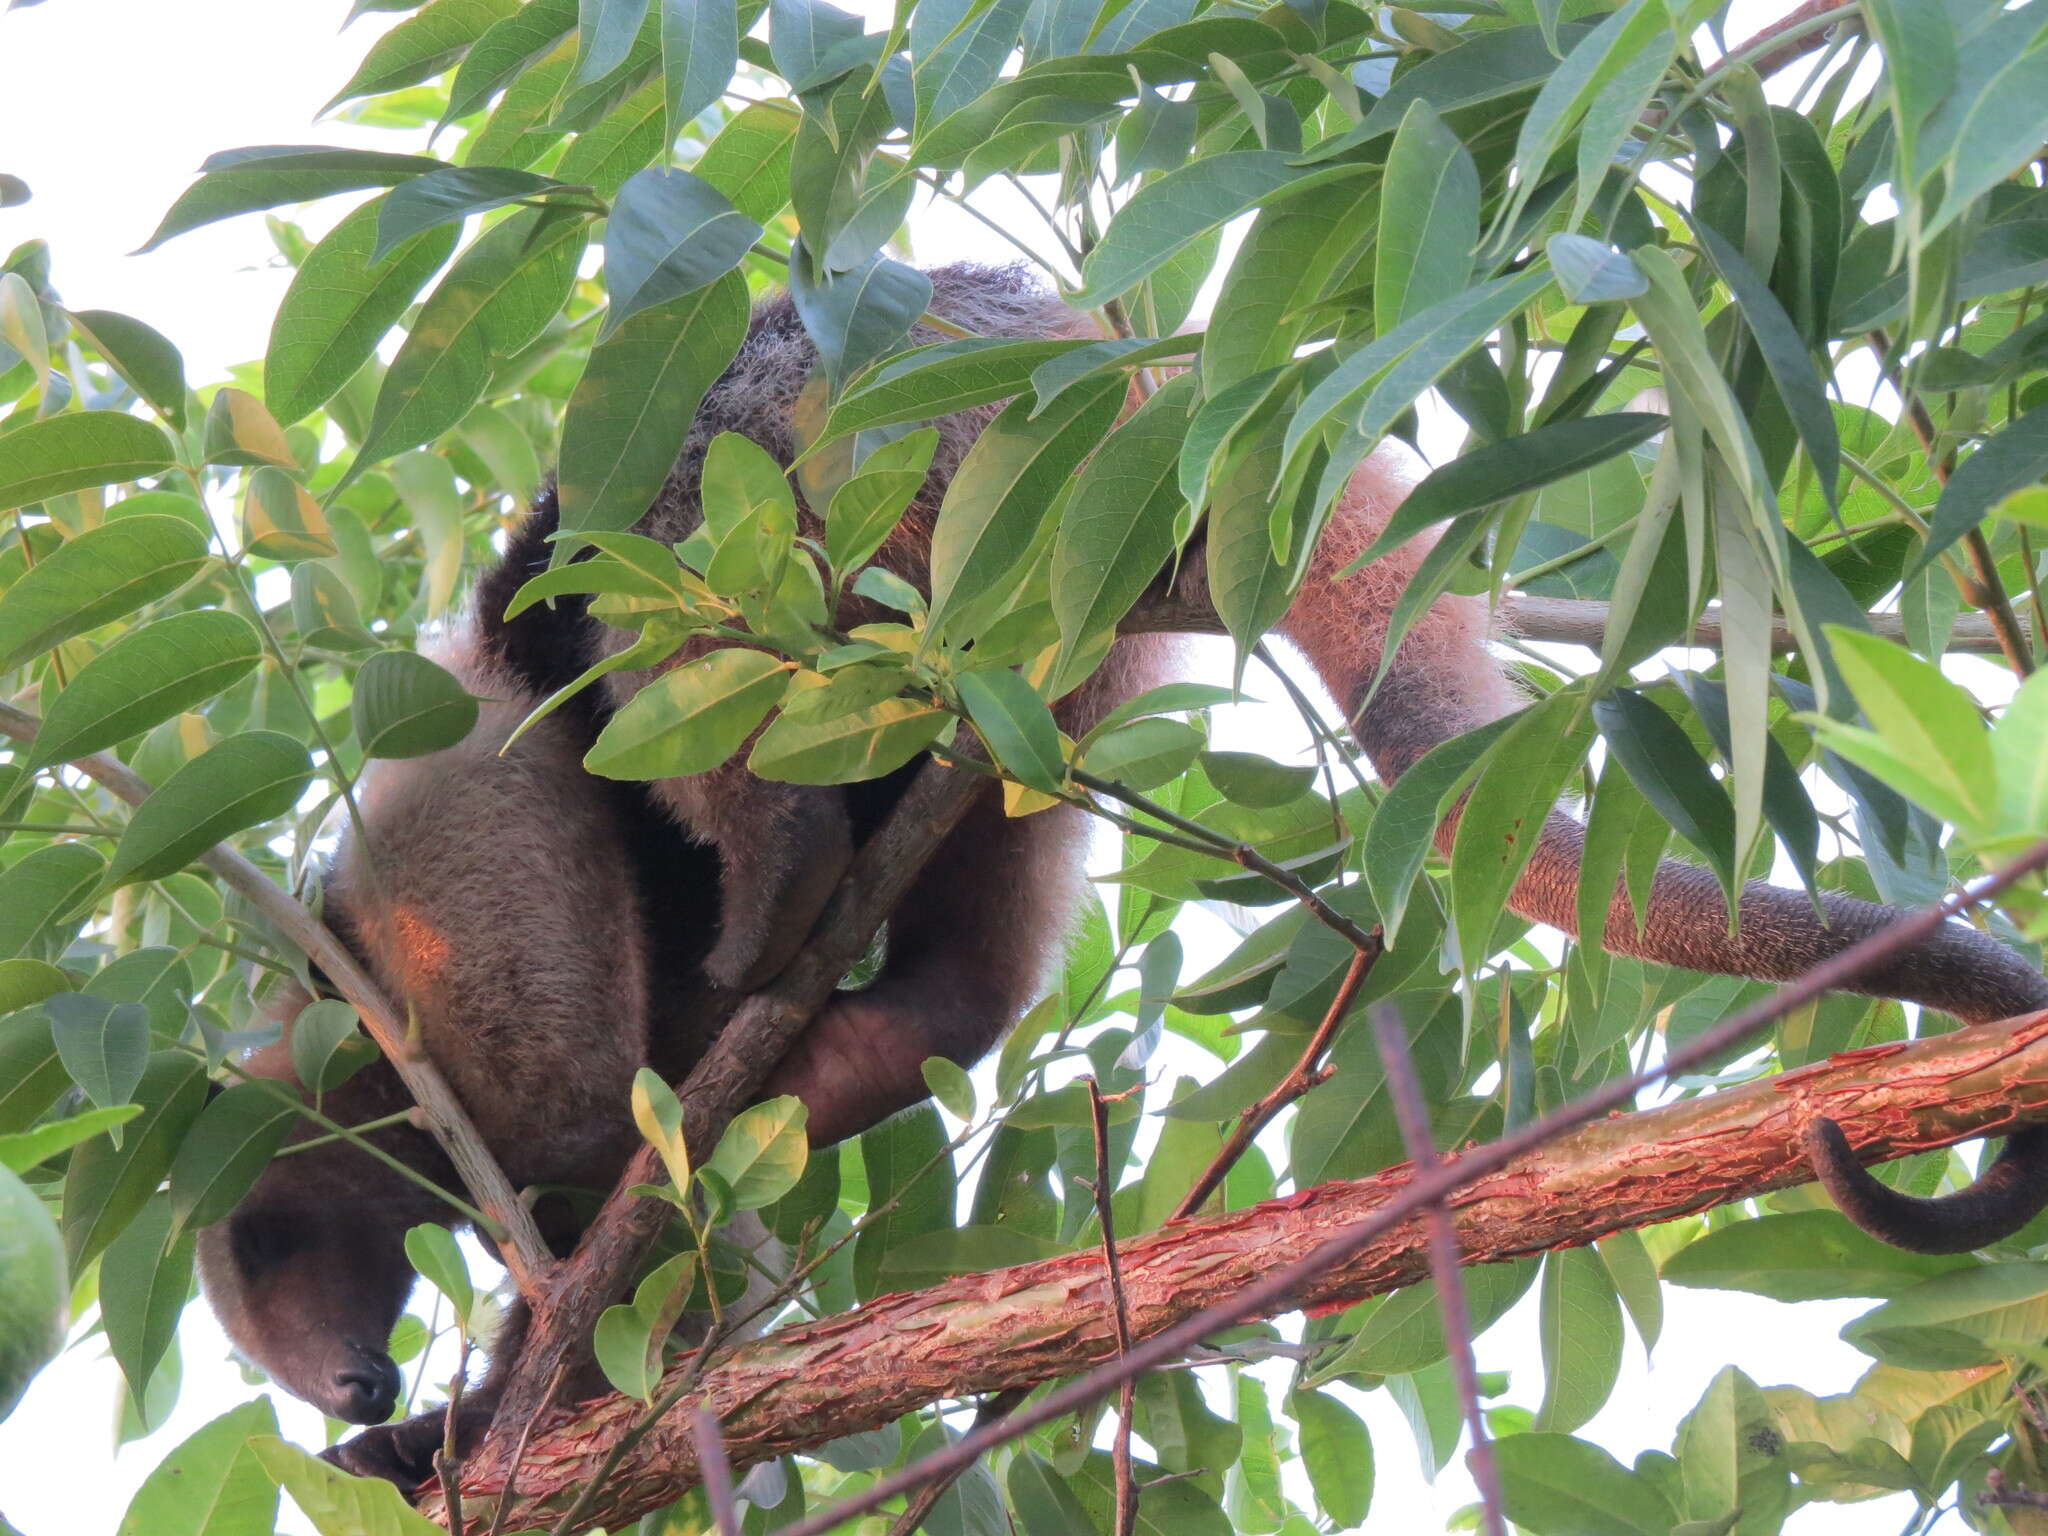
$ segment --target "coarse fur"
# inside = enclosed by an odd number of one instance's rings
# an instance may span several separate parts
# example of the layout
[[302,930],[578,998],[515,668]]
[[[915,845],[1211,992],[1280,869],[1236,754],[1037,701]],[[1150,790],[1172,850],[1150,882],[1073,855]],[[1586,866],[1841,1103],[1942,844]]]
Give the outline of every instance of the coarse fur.
[[[419,1010],[423,1043],[450,1076],[515,1182],[606,1182],[631,1144],[625,1088],[643,1058],[676,1077],[703,1047],[705,1000],[770,979],[800,944],[858,845],[900,796],[910,771],[848,788],[771,784],[746,774],[743,754],[711,773],[618,787],[581,771],[579,758],[606,714],[662,670],[619,674],[536,727],[501,760],[496,749],[531,704],[629,641],[572,597],[504,619],[507,600],[548,561],[557,507],[545,495],[481,588],[449,657],[469,685],[498,699],[467,743],[410,764],[378,764],[364,790],[372,866],[352,839],[338,862],[329,905],[381,981]],[[988,1050],[1031,1000],[1064,939],[1080,884],[1085,817],[1065,808],[1010,820],[992,788],[944,844],[890,919],[887,959],[872,986],[833,998],[768,1087],[803,1098],[818,1143],[853,1135],[926,1095],[920,1063],[934,1054],[968,1065]],[[411,1278],[391,1241],[422,1216],[412,1189],[357,1154],[321,1149],[276,1163],[240,1211],[201,1241],[206,1284],[241,1347],[294,1391],[361,1419],[388,1402],[387,1384],[362,1356],[377,1354]],[[1485,603],[1446,595],[1413,628],[1372,693],[1393,607],[1429,547],[1426,538],[1340,578],[1385,524],[1407,487],[1387,458],[1360,468],[1332,513],[1296,602],[1278,627],[1313,663],[1381,776],[1391,781],[1437,744],[1517,709],[1523,702],[1489,652]],[[1641,925],[1618,886],[1601,939],[1613,951],[1698,970],[1788,980],[1898,917],[1890,908],[1751,884],[1733,937],[1719,887],[1705,870],[1665,860]],[[718,432],[743,432],[787,465],[795,453],[791,416],[816,357],[788,300],[760,308],[739,355],[704,400],[674,474],[636,531],[673,544],[698,528],[703,454]],[[2014,951],[1954,922],[1862,977],[1855,990],[1915,1001],[1977,1021],[2048,1005],[2048,985]],[[1822,1148],[1816,1162],[1845,1212],[1910,1247],[1987,1241],[2012,1217],[2000,1190],[2040,1203],[2035,1139],[2016,1137],[1985,1190],[1930,1217],[1860,1171],[1844,1148]],[[933,272],[932,311],[973,333],[1006,336],[1082,335],[1081,323],[1017,270],[953,267]],[[924,587],[932,522],[949,479],[995,407],[945,420],[928,483],[875,562]],[[1054,707],[1064,729],[1077,736],[1124,698],[1173,674],[1173,643],[1148,634],[1121,639],[1089,682]],[[1521,915],[1575,932],[1581,827],[1554,813],[1509,903]],[[337,1449],[344,1464],[406,1481],[420,1475],[438,1420],[378,1427]],[[238,1270],[236,1250],[280,1215],[306,1214],[299,1257]],[[1205,560],[1197,546],[1149,604],[1159,613],[1207,607]],[[410,1165],[453,1178],[420,1134],[380,1131]],[[393,1079],[345,1116],[361,1119],[402,1101]],[[855,598],[836,617],[845,628],[886,615]],[[492,1374],[517,1348],[517,1316],[497,1349]],[[803,506],[801,532],[819,537],[818,518]]]

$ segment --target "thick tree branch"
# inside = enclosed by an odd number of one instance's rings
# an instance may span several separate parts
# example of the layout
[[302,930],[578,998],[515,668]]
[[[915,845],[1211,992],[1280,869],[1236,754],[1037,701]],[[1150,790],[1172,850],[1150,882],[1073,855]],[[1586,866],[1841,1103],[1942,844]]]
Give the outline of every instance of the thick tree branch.
[[[1862,1155],[1880,1161],[1996,1133],[2048,1115],[2048,1012],[1907,1044],[1879,1047],[1654,1110],[1592,1121],[1486,1173],[1450,1197],[1466,1262],[1497,1262],[1572,1245],[1811,1180],[1801,1133],[1816,1115],[1836,1120]],[[717,1414],[728,1453],[739,1467],[884,1424],[934,1400],[1039,1384],[1116,1356],[1114,1309],[1099,1250],[959,1279],[918,1293],[880,1298],[850,1313],[794,1327],[735,1349],[632,1451],[588,1514],[611,1529],[676,1498],[698,1479],[690,1427],[700,1406]],[[1355,1182],[1332,1184],[1199,1223],[1175,1224],[1119,1250],[1133,1337],[1150,1338],[1209,1304],[1241,1294],[1396,1200],[1412,1181],[1406,1166]],[[637,1401],[613,1397],[551,1413],[535,1434],[510,1527],[537,1526],[594,1472],[614,1438],[642,1412]],[[1427,1222],[1413,1215],[1306,1283],[1274,1311],[1349,1303],[1415,1282],[1429,1272]],[[498,1492],[490,1467],[474,1462],[465,1474],[465,1501],[474,1507]]]
[[[534,1296],[553,1259],[533,1220],[444,1077],[410,1037],[407,1026],[351,953],[316,916],[247,858],[225,845],[217,845],[198,860],[254,906],[328,976],[337,991],[359,1013],[366,1031],[393,1066],[426,1117],[428,1128],[448,1155],[470,1196],[495,1226],[500,1254],[523,1295]],[[123,801],[139,806],[153,787],[114,756],[95,753],[69,764]],[[0,702],[0,733],[22,743],[33,741],[42,725],[36,715]]]

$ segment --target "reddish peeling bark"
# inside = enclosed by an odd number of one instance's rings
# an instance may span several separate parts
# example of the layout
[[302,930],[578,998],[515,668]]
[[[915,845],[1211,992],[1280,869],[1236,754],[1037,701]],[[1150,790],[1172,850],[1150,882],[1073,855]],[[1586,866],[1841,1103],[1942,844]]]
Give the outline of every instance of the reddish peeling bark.
[[[1810,1180],[1800,1133],[1816,1114],[1836,1120],[1867,1161],[1890,1159],[2001,1131],[2048,1114],[2048,1012],[1913,1043],[1871,1048],[1741,1087],[1589,1125],[1465,1187],[1452,1200],[1466,1262],[1495,1262],[1576,1244]],[[698,1480],[691,1418],[700,1405],[717,1416],[735,1468],[883,1425],[933,1400],[1037,1384],[1097,1364],[1116,1353],[1114,1312],[1101,1251],[1094,1247],[1064,1257],[954,1280],[914,1294],[885,1296],[840,1316],[796,1326],[733,1350],[629,1452],[587,1513],[589,1523],[613,1529],[675,1499]],[[1120,1247],[1131,1335],[1143,1340],[1202,1308],[1227,1299],[1375,1211],[1409,1179],[1404,1165],[1363,1180],[1326,1185],[1210,1220],[1180,1222]],[[549,1526],[643,1410],[636,1400],[610,1397],[551,1412],[531,1436],[504,1530]],[[1416,1281],[1428,1273],[1426,1221],[1407,1220],[1301,1291],[1297,1307],[1351,1303]],[[465,1469],[462,1491],[471,1522],[491,1511],[504,1481],[501,1461],[484,1457]]]

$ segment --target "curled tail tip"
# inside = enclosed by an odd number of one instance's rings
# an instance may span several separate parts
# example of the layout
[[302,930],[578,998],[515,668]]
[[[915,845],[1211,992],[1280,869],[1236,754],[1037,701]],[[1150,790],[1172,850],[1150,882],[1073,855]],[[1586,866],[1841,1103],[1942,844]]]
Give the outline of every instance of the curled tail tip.
[[1831,1120],[1818,1116],[1806,1125],[1802,1138],[1812,1170],[1844,1216],[1866,1234],[1906,1251],[1934,1255],[1967,1253],[2012,1236],[2048,1207],[2048,1127],[2029,1127],[2013,1134],[1998,1157],[1966,1188],[1941,1197],[1923,1198],[1904,1194],[1880,1182],[1862,1166],[1841,1127]]

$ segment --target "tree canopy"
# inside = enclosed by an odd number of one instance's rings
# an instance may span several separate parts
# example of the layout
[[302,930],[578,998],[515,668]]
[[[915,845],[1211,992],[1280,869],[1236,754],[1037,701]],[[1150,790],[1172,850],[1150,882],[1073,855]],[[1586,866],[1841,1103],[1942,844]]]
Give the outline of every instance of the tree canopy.
[[[178,1358],[197,1229],[230,1211],[293,1131],[350,1072],[393,1054],[520,1280],[546,1267],[529,1219],[430,1065],[404,1051],[405,1003],[347,987],[294,1020],[296,1088],[240,1069],[277,1031],[264,999],[330,945],[309,879],[368,759],[420,757],[463,739],[478,702],[421,651],[550,476],[569,552],[520,601],[589,592],[646,666],[713,632],[739,641],[633,697],[590,750],[593,773],[644,780],[745,760],[765,778],[832,785],[942,760],[1000,776],[1011,815],[1083,805],[1118,844],[1055,982],[983,1070],[927,1064],[933,1100],[839,1147],[810,1152],[793,1100],[750,1107],[644,1072],[631,1105],[675,1240],[593,1333],[614,1397],[493,1440],[460,1480],[478,1533],[517,1468],[506,1529],[791,1530],[985,1423],[1298,1259],[1318,1278],[1210,1335],[1196,1359],[1008,1439],[923,1504],[932,1533],[1309,1533],[1381,1526],[1360,1393],[1390,1394],[1432,1470],[1484,1442],[1472,1529],[1498,1516],[1534,1536],[1768,1536],[1810,1504],[1910,1494],[1913,1530],[2048,1531],[2044,1225],[1976,1254],[1930,1260],[1865,1238],[1803,1179],[1794,1111],[1835,1115],[1916,1194],[1969,1181],[1954,1144],[2048,1109],[2041,1025],[1966,1030],[1893,1002],[1832,993],[1714,1033],[1772,990],[1566,943],[1503,910],[1545,810],[1581,798],[1592,917],[1619,880],[1640,897],[1658,857],[1923,909],[2048,838],[2048,684],[2037,678],[2048,570],[2048,0],[1805,3],[1745,38],[1713,0],[1446,0],[1426,11],[1332,0],[904,0],[855,15],[818,0],[358,0],[323,109],[389,132],[390,147],[220,146],[145,245],[257,215],[293,274],[261,359],[197,380],[160,328],[66,288],[63,251],[31,238],[0,261],[0,1410],[56,1347],[113,1353],[139,1434],[213,1361]],[[1395,610],[1396,636],[1444,592],[1491,598],[1527,707],[1435,750],[1389,790],[1362,773],[1344,722],[1268,649],[1348,475],[1390,437],[1429,448],[1430,467],[1389,539],[1436,539]],[[1653,1346],[1669,1285],[1871,1303],[1843,1335],[1872,1365],[1846,1394],[1722,1373],[1669,1447],[1624,1463],[1577,1432],[1614,1391],[1628,1333]],[[324,1536],[436,1529],[387,1485],[349,1481],[286,1443],[257,1384],[148,1478],[121,1531],[272,1532],[283,1492]],[[787,288],[819,355],[791,473],[737,436],[711,445],[705,533],[673,548],[633,533],[760,297]],[[1191,542],[1202,540],[1231,673],[1148,692],[1075,741],[1047,705],[1085,679]],[[990,259],[1027,261],[1097,328],[1071,340],[907,339],[932,299],[915,236],[940,204],[984,221]],[[712,1229],[757,1210],[795,1255],[776,1335],[722,1355],[663,1345],[677,1311],[734,1270]],[[1402,1165],[1523,1135],[1439,1228],[1476,1263],[1431,1268],[1428,1213],[1341,1260],[1315,1244],[1397,1199]],[[429,1288],[393,1346],[436,1393],[429,1333],[485,1348],[502,1304],[438,1227],[407,1247]],[[1006,401],[939,512],[928,593],[868,564],[917,493],[940,416]],[[1485,1329],[1526,1298],[1541,1313],[1542,1379],[1485,1372]],[[2037,959],[2048,885],[2027,872],[1969,917]],[[1241,690],[1298,712],[1307,752],[1222,746]],[[812,1009],[887,917],[866,909],[812,936]],[[1632,1116],[1537,1139],[1529,1128],[1605,1089]],[[828,617],[847,589],[901,616],[846,635]],[[714,1439],[692,1438],[699,1402],[728,1422],[736,1504]],[[34,188],[0,174],[0,209],[32,227]],[[906,1530],[903,1493],[844,1528]],[[1412,1058],[1371,1024],[1390,1000]],[[1431,833],[1463,797],[1448,856]]]

